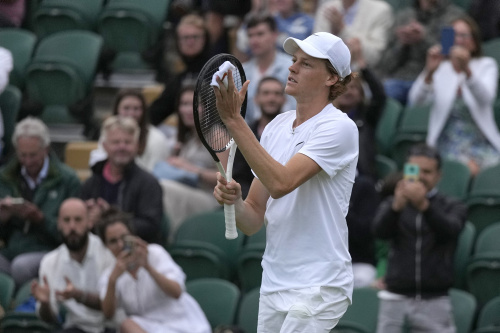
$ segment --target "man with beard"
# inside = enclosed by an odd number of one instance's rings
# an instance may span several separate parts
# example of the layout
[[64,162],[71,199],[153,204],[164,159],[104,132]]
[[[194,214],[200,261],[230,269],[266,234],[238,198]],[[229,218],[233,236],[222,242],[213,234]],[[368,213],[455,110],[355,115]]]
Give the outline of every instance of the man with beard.
[[134,161],[138,149],[139,127],[133,119],[114,116],[107,119],[104,123],[102,129],[103,146],[108,156],[106,160],[97,163],[92,167],[93,175],[83,184],[81,198],[86,201],[91,222],[95,224],[100,218],[102,212],[108,209],[111,205],[115,205],[123,211],[134,215],[133,226],[137,236],[150,243],[160,241],[160,223],[163,215],[162,190],[156,178],[146,171],[137,166]]
[[66,313],[64,328],[60,333],[95,333],[108,332],[104,328],[104,317],[101,312],[101,303],[98,292],[98,281],[101,274],[107,268],[112,266],[114,261],[113,256],[106,248],[98,237],[90,233],[93,225],[88,216],[86,205],[82,200],[75,198],[69,198],[63,202],[60,208],[57,226],[64,243],[46,255],[41,262],[39,276],[41,280],[32,282],[31,291],[37,301],[37,314],[45,321],[52,323],[58,322],[59,307],[64,306]]
[[[257,138],[259,140],[267,124],[273,120],[276,116],[282,112],[286,99],[283,84],[275,77],[268,76],[261,79],[258,84],[254,101],[261,111],[261,117],[249,126]],[[233,178],[237,180],[240,184],[242,189],[243,197],[246,197],[250,187],[250,185],[254,177],[248,164],[239,150],[237,150],[233,167]]]

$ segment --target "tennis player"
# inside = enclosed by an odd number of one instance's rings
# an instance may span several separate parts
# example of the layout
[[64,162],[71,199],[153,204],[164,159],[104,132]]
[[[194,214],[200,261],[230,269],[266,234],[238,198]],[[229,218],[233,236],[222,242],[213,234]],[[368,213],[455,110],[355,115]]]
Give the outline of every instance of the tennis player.
[[240,92],[235,91],[231,73],[227,90],[215,88],[217,107],[221,117],[253,171],[255,176],[246,200],[242,201],[240,185],[234,181],[227,183],[220,174],[213,194],[220,204],[235,204],[237,225],[246,235],[252,235],[266,223],[267,243],[262,262],[263,273],[259,306],[258,333],[320,332],[327,333],[337,324],[351,302],[353,283],[351,260],[348,250],[348,231],[345,219],[355,175],[358,156],[358,133],[356,125],[348,116],[333,106],[332,101],[345,91],[352,76],[350,68],[350,52],[341,39],[329,33],[318,32],[303,40],[288,38],[284,43],[284,50],[293,56],[285,92],[297,100],[297,109],[278,115],[265,129],[259,143],[239,112],[249,81],[245,82]]

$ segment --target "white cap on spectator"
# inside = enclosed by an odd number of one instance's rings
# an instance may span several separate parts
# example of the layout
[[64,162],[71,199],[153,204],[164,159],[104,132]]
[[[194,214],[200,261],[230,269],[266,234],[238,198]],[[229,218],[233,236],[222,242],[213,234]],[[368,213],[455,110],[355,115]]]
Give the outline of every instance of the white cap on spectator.
[[307,54],[313,57],[323,59],[328,59],[339,75],[341,80],[342,80],[351,73],[350,63],[351,61],[351,55],[348,48],[340,38],[332,34],[325,32],[318,32],[311,35],[302,41],[298,39],[290,37],[286,39],[283,45],[284,49],[288,54],[293,55],[297,50],[299,48]]

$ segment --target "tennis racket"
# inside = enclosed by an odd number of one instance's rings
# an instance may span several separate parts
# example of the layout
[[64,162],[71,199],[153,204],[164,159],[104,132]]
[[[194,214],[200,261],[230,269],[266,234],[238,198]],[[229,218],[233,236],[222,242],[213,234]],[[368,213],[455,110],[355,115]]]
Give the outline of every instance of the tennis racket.
[[[194,94],[193,107],[194,119],[197,132],[201,141],[213,158],[219,171],[229,183],[232,179],[232,169],[237,146],[220,117],[216,105],[216,97],[213,88],[211,85],[213,75],[219,70],[219,66],[228,61],[237,68],[233,72],[233,78],[235,87],[239,92],[247,78],[246,77],[243,68],[238,59],[229,54],[220,54],[211,58],[204,66],[200,72],[197,80]],[[235,213],[234,205],[229,205],[225,204],[224,207],[226,231],[224,236],[228,239],[234,239],[238,236],[236,228]],[[216,153],[224,152],[229,149],[229,154],[227,166],[225,171]],[[243,117],[245,116],[247,101],[247,95],[241,107],[240,112]],[[228,87],[220,87],[223,89]]]

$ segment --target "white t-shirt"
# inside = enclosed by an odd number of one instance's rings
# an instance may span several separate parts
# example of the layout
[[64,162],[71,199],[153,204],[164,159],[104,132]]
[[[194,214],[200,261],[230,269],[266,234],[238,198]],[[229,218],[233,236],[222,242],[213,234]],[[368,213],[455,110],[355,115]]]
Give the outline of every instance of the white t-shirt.
[[297,153],[304,154],[316,162],[323,170],[290,193],[279,199],[268,198],[265,216],[267,243],[262,263],[263,269],[261,293],[265,294],[278,291],[316,286],[326,286],[339,288],[347,297],[351,298],[353,285],[351,258],[348,249],[348,230],[345,218],[348,211],[350,196],[355,177],[358,154],[358,132],[355,123],[344,113],[328,104],[320,113],[293,129],[293,123],[296,118],[296,112],[292,111],[279,115],[265,128],[260,143],[275,160],[284,165]]
[[[136,322],[145,330],[151,333],[175,332],[196,333],[212,333],[210,325],[198,303],[185,291],[185,275],[181,269],[161,246],[151,243],[148,247],[148,261],[159,273],[180,284],[183,290],[179,299],[172,298],[164,293],[151,276],[143,267],[139,268],[136,280],[127,272],[119,277],[116,283],[116,291],[117,303],[125,312],[127,316],[132,318]],[[99,282],[101,300],[105,297],[110,274],[113,268],[109,268],[101,277]]]
[[[74,286],[81,290],[95,294],[99,293],[98,283],[100,275],[109,267],[114,267],[114,257],[97,236],[89,233],[89,243],[85,257],[81,264],[71,258],[68,249],[64,244],[45,255],[41,262],[39,274],[40,283],[43,283],[43,277],[46,276],[50,289],[50,303],[53,313],[58,314],[60,305],[66,307],[66,315],[64,327],[77,327],[89,333],[97,333],[102,332],[105,323],[105,319],[101,311],[93,310],[80,303],[73,299],[67,300],[62,303],[56,300],[55,291],[61,291],[65,289],[67,285],[64,277],[67,276]],[[37,301],[37,313],[41,304]]]

